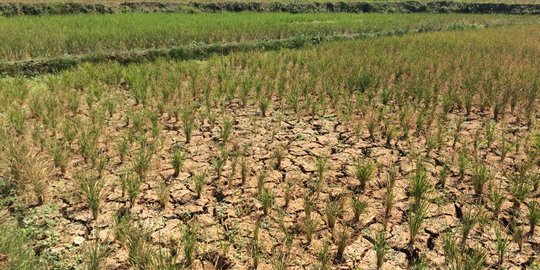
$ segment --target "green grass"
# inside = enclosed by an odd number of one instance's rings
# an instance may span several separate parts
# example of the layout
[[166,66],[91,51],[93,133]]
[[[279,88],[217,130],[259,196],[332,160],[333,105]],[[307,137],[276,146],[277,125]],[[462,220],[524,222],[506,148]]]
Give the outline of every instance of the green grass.
[[488,23],[506,21],[513,23],[538,22],[540,17],[528,16],[487,15],[427,14],[303,14],[273,13],[171,14],[151,14],[76,15],[72,16],[57,16],[0,18],[0,58],[5,61],[38,58],[55,57],[67,54],[80,54],[153,48],[164,48],[195,43],[240,42],[269,39],[280,39],[300,35],[316,36],[321,35],[359,33],[412,28],[453,23]]

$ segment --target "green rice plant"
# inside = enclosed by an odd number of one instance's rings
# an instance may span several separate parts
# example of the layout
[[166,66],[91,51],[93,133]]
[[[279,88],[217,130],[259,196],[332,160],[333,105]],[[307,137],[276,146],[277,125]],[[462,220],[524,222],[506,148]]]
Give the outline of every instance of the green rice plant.
[[186,157],[185,153],[182,149],[178,147],[174,147],[172,151],[171,158],[171,163],[174,170],[173,177],[177,177],[178,176],[183,165],[186,159]]
[[375,131],[377,127],[377,119],[376,119],[373,117],[368,121],[367,126],[368,131],[371,141],[375,142]]
[[133,207],[141,191],[141,186],[143,182],[143,180],[137,175],[130,172],[126,172],[124,180],[125,180],[125,186],[128,197],[130,203],[130,207]]
[[283,191],[284,195],[284,202],[283,209],[287,209],[290,203],[290,202],[292,195],[292,187],[290,183],[288,182],[287,181],[284,185]]
[[306,240],[308,246],[311,244],[313,237],[314,234],[317,229],[319,222],[317,219],[307,218],[305,222],[303,223],[304,225],[304,229]]
[[221,179],[223,169],[228,158],[229,158],[229,154],[227,149],[224,147],[220,149],[220,155],[214,159],[213,166],[216,172],[216,174],[217,180]]
[[463,181],[465,174],[470,162],[467,152],[464,150],[463,150],[459,152],[458,161],[458,166],[459,170],[460,180]]
[[486,121],[484,124],[484,134],[486,141],[487,147],[490,148],[495,138],[495,122],[491,121]]
[[156,189],[156,192],[161,209],[165,209],[169,201],[170,192],[169,188],[167,184],[164,180],[160,180]]
[[449,231],[445,233],[444,233],[442,241],[443,243],[443,248],[445,259],[446,264],[450,266],[452,266],[452,270],[456,267],[455,263],[456,264],[460,255],[458,245],[456,240],[455,233]]
[[365,191],[366,185],[371,178],[375,168],[374,164],[370,162],[362,162],[358,159],[354,166],[354,170],[356,177],[359,181],[360,183],[360,187],[359,185],[360,190]]
[[248,173],[248,167],[247,162],[245,158],[246,157],[242,157],[241,164],[241,184],[243,187],[247,179]]
[[427,199],[427,197],[432,190],[432,186],[428,177],[427,172],[422,162],[418,162],[415,174],[411,180],[409,187],[409,195],[413,197],[412,211],[415,212],[420,208],[422,200]]
[[221,130],[220,131],[220,135],[223,146],[224,145],[227,143],[234,129],[233,123],[230,119],[225,117],[223,120],[223,126]]
[[305,216],[307,220],[311,220],[311,215],[314,209],[315,205],[316,202],[318,198],[317,197],[314,193],[310,192],[309,192],[304,196],[303,203]]
[[265,188],[263,192],[260,196],[259,199],[263,209],[263,212],[264,216],[267,216],[272,205],[274,201],[274,197],[272,193],[268,190],[270,189]]
[[464,123],[464,119],[461,117],[459,117],[456,121],[456,127],[454,131],[452,147],[454,150],[456,145],[459,140],[459,136],[462,129],[463,123]]
[[540,220],[540,208],[537,201],[533,201],[529,203],[528,208],[528,212],[529,230],[529,235],[533,236],[535,231],[536,226]]
[[27,116],[26,110],[22,107],[14,107],[7,111],[7,116],[9,123],[9,124],[15,131],[18,135],[22,135],[25,130],[25,120]]
[[428,209],[428,205],[426,201],[422,201],[419,206],[415,204],[417,203],[413,203],[409,209],[408,216],[408,220],[409,234],[410,234],[408,246],[411,251],[414,250],[414,244],[418,234],[426,217]]
[[496,187],[491,189],[491,193],[489,195],[489,199],[491,203],[492,208],[493,218],[497,220],[499,219],[499,215],[502,207],[507,198],[501,191],[501,187]]
[[278,145],[280,146],[275,147],[274,150],[274,151],[272,156],[275,161],[274,166],[275,169],[280,169],[285,153],[285,151],[282,146]]
[[125,158],[129,151],[130,145],[129,140],[126,138],[122,138],[118,141],[117,145],[117,149],[119,156],[120,164],[123,164],[125,160]]
[[316,267],[316,269],[321,270],[326,270],[330,269],[331,258],[330,251],[330,243],[327,241],[325,241],[321,250],[318,254],[317,257],[318,263]]
[[353,196],[352,198],[352,202],[351,202],[353,210],[354,215],[353,220],[354,223],[359,223],[360,221],[360,217],[364,212],[368,205],[368,202],[364,200],[361,199],[360,196]]
[[450,168],[448,164],[446,163],[445,162],[442,166],[442,167],[441,171],[439,175],[439,179],[438,183],[440,188],[444,189],[446,186],[447,179],[450,172]]
[[466,242],[471,231],[474,227],[478,221],[477,213],[472,212],[474,211],[469,210],[468,211],[464,211],[461,220],[462,229],[461,232],[462,232],[460,244],[460,250],[464,250],[466,243]]
[[55,141],[51,141],[49,145],[49,151],[51,155],[53,158],[54,165],[58,168],[59,168],[62,174],[65,174],[68,162],[69,157],[69,153],[67,148],[63,143]]
[[528,179],[526,177],[523,173],[513,175],[509,177],[509,190],[512,197],[513,206],[513,210],[515,214],[519,213],[521,206],[525,200],[528,196],[532,188],[529,183]]
[[201,173],[203,174],[196,174],[193,176],[193,180],[195,185],[196,197],[198,199],[200,198],[203,190],[206,183],[206,173]]
[[147,228],[141,223],[135,223],[132,221],[127,221],[127,224],[124,225],[126,230],[125,231],[124,245],[125,245],[128,251],[128,263],[133,267],[139,269],[147,269],[151,267],[153,251],[151,248],[150,237],[151,231]]
[[498,260],[497,264],[499,268],[503,268],[504,255],[510,243],[507,238],[508,237],[503,236],[503,233],[498,225],[495,228],[495,234],[496,238],[495,239],[497,247],[497,252]]
[[473,185],[476,196],[478,197],[480,202],[483,202],[482,197],[484,192],[485,186],[485,185],[492,177],[489,168],[484,164],[476,163],[471,176],[471,180]]
[[97,219],[102,201],[102,196],[103,184],[101,180],[94,173],[90,172],[84,172],[80,171],[75,174],[75,178],[77,179],[81,194],[86,202],[87,205],[90,209],[94,220]]
[[181,239],[183,248],[184,258],[184,265],[189,267],[193,265],[194,260],[197,255],[198,248],[197,229],[195,225],[189,224],[185,226],[183,234]]
[[141,142],[139,150],[136,153],[132,161],[132,165],[133,171],[137,173],[141,181],[146,178],[146,174],[150,168],[152,159],[154,155],[156,150],[154,145],[150,145],[145,142]]
[[260,173],[258,177],[257,178],[257,195],[260,196],[261,196],[264,190],[265,180],[266,182],[267,173],[266,168],[263,168]]
[[270,105],[270,98],[264,95],[260,97],[258,103],[261,114],[262,117],[266,117],[268,109],[269,109]]
[[328,161],[328,157],[324,156],[320,156],[315,159],[316,170],[317,180],[321,182],[324,182],[324,174],[328,168],[329,166]]
[[81,130],[79,133],[79,150],[85,161],[90,161],[93,165],[99,153],[98,142],[100,135],[100,130],[96,127],[89,127],[91,128]]
[[331,199],[327,202],[325,210],[325,215],[327,220],[327,224],[330,229],[334,229],[337,219],[341,218],[344,212],[344,202],[342,198],[341,197],[336,199]]
[[389,248],[389,247],[386,241],[386,233],[383,231],[379,231],[381,232],[377,232],[374,238],[373,245],[376,252],[376,267],[378,270],[383,268],[382,267],[384,262],[384,259],[386,255]]
[[195,119],[195,115],[194,109],[190,108],[184,108],[182,111],[181,117],[183,126],[184,135],[186,139],[186,143],[190,144],[192,133],[195,127],[195,122],[194,117]]
[[521,252],[523,247],[523,245],[524,231],[522,227],[518,225],[514,222],[511,222],[510,225],[510,231],[514,232],[513,233],[512,237],[514,242],[518,244],[519,251]]
[[335,258],[338,261],[342,261],[343,257],[344,251],[348,243],[348,241],[350,237],[349,232],[348,234],[347,229],[345,226],[341,226],[341,229],[337,231],[335,238],[337,249],[336,253]]
[[261,250],[259,242],[259,232],[261,224],[260,220],[257,220],[254,228],[253,235],[248,245],[249,254],[250,254],[252,261],[252,269],[257,269],[259,263],[259,259],[261,255]]
[[88,248],[87,252],[87,256],[86,269],[89,270],[98,270],[103,269],[102,264],[103,260],[105,259],[109,252],[109,251],[108,247],[104,246],[99,240],[100,239],[96,237],[92,242]]

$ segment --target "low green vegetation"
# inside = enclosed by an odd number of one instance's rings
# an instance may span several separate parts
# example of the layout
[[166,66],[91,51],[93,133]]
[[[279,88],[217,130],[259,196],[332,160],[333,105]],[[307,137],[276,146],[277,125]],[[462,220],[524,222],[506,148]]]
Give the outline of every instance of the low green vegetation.
[[175,46],[204,43],[243,42],[287,38],[302,35],[311,37],[341,34],[369,33],[384,31],[406,31],[410,29],[436,28],[436,26],[453,25],[457,27],[466,24],[510,24],[539,23],[538,17],[532,16],[448,14],[335,14],[241,13],[197,14],[128,14],[49,16],[35,17],[24,16],[0,19],[0,59],[5,61],[30,59],[94,53],[103,53],[152,48],[167,48]]

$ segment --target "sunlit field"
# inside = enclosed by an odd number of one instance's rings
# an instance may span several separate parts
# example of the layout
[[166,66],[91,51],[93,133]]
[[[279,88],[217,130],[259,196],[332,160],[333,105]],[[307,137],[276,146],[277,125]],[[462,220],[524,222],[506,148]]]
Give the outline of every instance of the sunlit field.
[[[417,34],[330,43],[298,50],[258,51],[216,55],[201,61],[158,61],[125,66],[117,63],[86,64],[65,72],[29,78],[5,76],[0,82],[0,268],[15,269],[517,269],[539,267],[540,174],[538,170],[540,147],[538,92],[540,88],[540,26],[528,25],[475,30]],[[198,35],[207,42],[225,39],[255,39],[259,33],[275,38],[290,30],[314,31],[296,22],[286,23],[288,15],[279,15],[274,28],[241,23],[230,29],[224,26],[221,36]],[[332,29],[351,29],[356,16],[374,18],[374,27],[394,27],[393,15],[330,16],[337,22]],[[144,29],[114,41],[104,38],[98,42],[116,44],[146,36]],[[451,20],[444,16],[423,17],[422,23]],[[313,14],[294,18],[314,22]],[[416,24],[416,15],[401,15]],[[237,27],[251,28],[254,33],[237,31]],[[323,25],[315,31],[331,31]],[[79,30],[100,33],[99,29]],[[84,53],[84,47],[72,47]],[[480,16],[474,20],[492,19]]]

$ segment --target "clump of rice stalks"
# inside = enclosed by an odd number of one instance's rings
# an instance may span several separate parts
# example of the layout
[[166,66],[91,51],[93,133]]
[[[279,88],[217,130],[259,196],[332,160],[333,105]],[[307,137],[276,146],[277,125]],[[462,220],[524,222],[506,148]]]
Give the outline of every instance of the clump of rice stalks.
[[488,148],[490,148],[495,138],[495,122],[494,122],[490,120],[484,123],[484,130],[485,134],[484,135],[486,140],[486,144]]
[[409,247],[412,252],[414,249],[414,244],[417,236],[426,217],[428,209],[428,205],[426,201],[423,201],[418,205],[415,203],[410,207],[408,215],[408,224],[410,236],[409,241]]
[[354,166],[356,178],[359,180],[360,184],[359,188],[363,191],[365,190],[366,185],[371,178],[375,168],[374,164],[370,162],[361,162],[359,159],[355,164]]
[[283,191],[284,193],[284,202],[283,209],[287,209],[290,203],[290,202],[292,195],[292,187],[290,183],[288,182],[287,181],[284,185]]
[[262,194],[264,190],[264,187],[266,179],[267,173],[266,168],[263,168],[260,173],[257,179],[257,195],[260,197]]
[[428,177],[427,172],[422,162],[418,162],[415,174],[411,180],[409,188],[409,195],[413,197],[412,211],[415,212],[419,209],[422,200],[426,199],[432,189],[432,186],[430,182]]
[[270,105],[270,98],[265,95],[262,95],[259,99],[259,108],[261,112],[262,117],[266,117],[268,109],[269,109]]
[[103,185],[102,181],[94,173],[82,172],[83,171],[76,173],[75,177],[77,180],[79,185],[80,191],[86,202],[86,203],[91,210],[93,219],[96,220],[99,213],[99,209],[101,205]]
[[69,157],[69,153],[67,148],[63,143],[54,141],[56,142],[51,142],[49,145],[49,151],[51,155],[53,158],[54,165],[58,168],[59,168],[62,174],[65,174],[68,162]]
[[343,257],[344,251],[346,247],[350,236],[345,226],[341,226],[341,228],[336,234],[334,238],[335,238],[335,242],[337,246],[337,250],[336,252],[335,259],[338,261],[342,261]]
[[246,157],[242,157],[241,164],[241,185],[243,186],[245,183],[247,179],[248,173],[248,167],[247,162],[245,158]]
[[466,242],[471,231],[478,221],[477,214],[471,210],[469,210],[464,212],[462,218],[461,217],[462,229],[462,233],[461,237],[460,246],[461,250],[464,250],[466,243]]
[[491,179],[491,174],[487,165],[483,164],[479,164],[477,163],[473,171],[471,178],[475,192],[476,195],[482,203],[482,198],[484,191],[485,184]]
[[274,197],[271,193],[266,187],[260,196],[259,199],[263,209],[263,212],[264,216],[267,216],[272,205],[274,201]]
[[133,170],[136,172],[140,179],[145,179],[147,173],[150,168],[152,158],[156,150],[154,144],[148,144],[143,138],[140,142],[140,147],[133,159],[132,164]]
[[353,220],[354,223],[358,223],[360,221],[360,217],[367,207],[368,206],[368,202],[364,200],[363,200],[358,196],[353,196],[352,198],[352,202],[351,202],[353,210],[354,215]]
[[496,243],[497,247],[498,265],[501,269],[503,267],[504,255],[505,254],[506,250],[510,243],[507,238],[508,237],[503,236],[503,233],[498,225],[495,228]]
[[171,163],[174,170],[173,177],[177,177],[178,176],[183,165],[186,159],[186,156],[184,152],[181,148],[177,147],[175,147],[172,152],[171,157]]
[[463,180],[470,161],[467,153],[464,149],[459,152],[458,161],[459,174],[461,182]]
[[317,259],[318,257],[318,263],[316,267],[316,269],[321,270],[328,270],[330,266],[331,259],[330,252],[330,244],[327,240],[323,245],[322,249],[318,254]]
[[308,220],[312,219],[311,218],[312,211],[314,210],[316,200],[318,199],[316,195],[314,193],[310,192],[308,192],[304,197],[304,210],[307,221]]
[[332,199],[328,201],[326,206],[325,213],[327,221],[327,223],[330,229],[334,229],[335,224],[338,218],[339,218],[343,215],[344,209],[344,203],[342,198],[341,197],[336,199]]
[[389,248],[389,247],[386,242],[386,235],[384,231],[381,231],[376,233],[373,243],[374,248],[376,252],[376,266],[378,270],[381,269],[384,262],[384,259]]
[[313,238],[313,235],[317,229],[319,222],[317,219],[307,218],[305,222],[304,223],[304,231],[306,238],[307,243],[308,247],[311,243]]
[[328,168],[328,157],[324,156],[320,156],[322,157],[317,157],[315,162],[316,164],[316,170],[317,180],[322,183],[324,183],[324,175],[326,171]]
[[384,205],[385,209],[383,219],[383,226],[386,231],[386,229],[391,216],[392,211],[394,204],[394,191],[396,176],[396,172],[392,169],[388,172],[388,177],[386,183],[386,191],[384,199]]
[[106,257],[108,255],[109,249],[100,242],[98,237],[91,242],[93,243],[88,247],[87,254],[87,259],[88,257],[86,264],[87,265],[86,269],[91,270],[98,270],[102,269],[102,263],[103,261]]
[[223,126],[221,130],[220,131],[220,135],[223,146],[224,145],[227,143],[234,128],[233,126],[233,122],[228,118],[224,118],[223,121]]
[[184,135],[186,139],[186,143],[190,143],[193,130],[195,129],[194,109],[190,108],[184,108],[182,112],[181,116],[183,127]]
[[281,164],[285,154],[285,151],[283,147],[282,146],[278,146],[274,149],[273,156],[274,161],[275,159],[274,167],[275,169],[279,169],[281,166]]
[[512,196],[513,208],[513,213],[518,214],[520,210],[522,204],[528,196],[532,188],[529,182],[527,177],[523,173],[519,173],[519,174],[511,176],[509,180],[510,189],[510,193]]
[[446,187],[446,182],[448,178],[448,176],[450,172],[450,167],[447,165],[449,164],[444,163],[442,166],[441,173],[440,171],[439,177],[438,186],[443,189]]
[[454,265],[456,262],[459,255],[459,251],[455,235],[454,233],[449,231],[443,235],[443,248],[445,259],[446,264],[449,265]]
[[197,229],[195,225],[189,224],[185,226],[184,233],[182,236],[182,243],[184,255],[184,265],[187,266],[191,266],[197,254],[198,244],[197,233]]
[[128,138],[122,138],[118,141],[117,146],[117,150],[119,155],[120,163],[121,165],[125,160],[125,158],[128,153],[130,145]]
[[206,183],[206,173],[200,173],[202,174],[197,174],[193,176],[193,180],[195,187],[196,194],[196,198],[199,199],[201,196],[203,190]]
[[135,174],[130,171],[126,171],[121,177],[121,180],[129,199],[131,209],[134,206],[135,202],[141,191],[141,186],[143,182],[141,178],[136,174]]
[[259,263],[259,259],[261,255],[261,249],[259,245],[259,236],[260,224],[260,220],[257,220],[253,233],[253,235],[248,245],[248,249],[251,257],[252,259],[252,269],[257,269]]
[[164,180],[160,180],[162,181],[159,181],[156,191],[158,197],[158,201],[160,205],[161,209],[165,209],[169,201],[170,190],[167,184]]
[[498,220],[502,205],[503,205],[506,200],[506,196],[501,192],[501,188],[499,187],[494,187],[496,188],[492,188],[491,192],[489,195],[489,199],[491,203],[492,210],[493,216],[494,219]]
[[529,222],[529,235],[533,236],[537,225],[540,220],[540,208],[537,201],[533,201],[529,203],[528,208],[528,217],[527,215]]
[[226,162],[229,157],[229,154],[226,148],[225,147],[221,148],[220,155],[214,159],[213,166],[216,172],[217,178],[217,180],[221,179],[222,172]]

